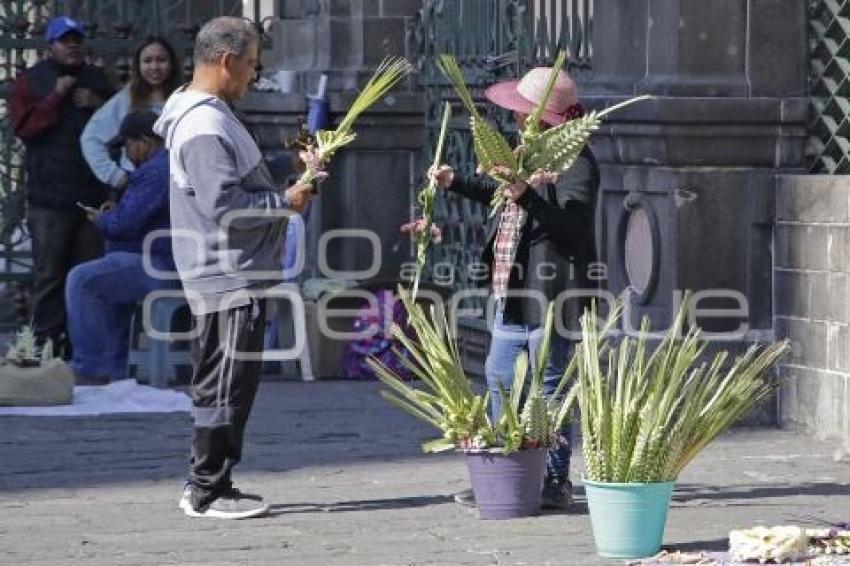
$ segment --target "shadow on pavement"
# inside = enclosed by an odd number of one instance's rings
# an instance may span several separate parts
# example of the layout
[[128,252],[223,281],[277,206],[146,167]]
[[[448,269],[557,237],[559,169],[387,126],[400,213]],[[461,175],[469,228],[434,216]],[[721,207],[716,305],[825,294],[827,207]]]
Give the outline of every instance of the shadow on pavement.
[[415,508],[448,503],[454,501],[450,495],[444,496],[420,496],[385,499],[343,501],[326,504],[304,503],[272,504],[270,508],[269,516],[273,517],[281,515],[303,513],[331,513],[376,510]]
[[663,545],[661,549],[671,552],[698,552],[702,551],[713,552],[723,552],[728,550],[729,546],[728,538],[698,541],[669,545]]
[[799,496],[822,496],[826,497],[839,495],[844,496],[850,491],[850,484],[845,482],[837,483],[825,483],[807,483],[763,486],[749,485],[736,485],[720,487],[695,484],[676,485],[673,497],[673,502],[686,503],[696,500],[733,500],[740,499],[744,500]]

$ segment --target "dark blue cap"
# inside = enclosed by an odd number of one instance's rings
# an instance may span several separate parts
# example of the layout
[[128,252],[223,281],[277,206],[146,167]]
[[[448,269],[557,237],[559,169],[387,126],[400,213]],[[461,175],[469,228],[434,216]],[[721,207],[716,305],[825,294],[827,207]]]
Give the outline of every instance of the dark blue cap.
[[85,37],[84,29],[81,23],[67,16],[58,16],[50,20],[46,29],[45,38],[48,43],[52,43],[68,33],[75,32]]
[[158,120],[159,116],[154,112],[147,110],[141,110],[128,113],[121,122],[118,133],[106,145],[114,147],[119,147],[124,145],[128,139],[138,139],[144,136],[157,137],[153,130],[154,123]]

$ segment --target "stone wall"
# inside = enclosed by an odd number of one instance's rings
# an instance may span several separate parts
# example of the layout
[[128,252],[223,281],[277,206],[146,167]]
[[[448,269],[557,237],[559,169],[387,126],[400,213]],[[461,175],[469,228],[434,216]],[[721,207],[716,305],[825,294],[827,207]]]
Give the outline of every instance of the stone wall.
[[420,8],[421,0],[282,0],[279,13],[270,30],[272,48],[265,54],[263,64],[267,69],[292,71],[295,77],[294,90],[305,93],[313,88],[318,74],[328,73],[330,90],[345,90],[357,88],[366,74],[387,55],[404,55],[407,48],[408,19]]
[[792,340],[792,354],[780,371],[785,382],[780,395],[780,414],[783,424],[800,427],[821,439],[841,439],[850,451],[850,309],[847,302],[850,282],[850,189],[844,176],[788,176],[778,177],[776,201],[775,261],[776,334]]
[[[649,316],[655,325],[666,329],[678,304],[678,292],[717,292],[717,297],[698,306],[728,311],[724,316],[697,320],[703,330],[727,333],[727,340],[713,342],[710,350],[727,349],[734,355],[753,342],[775,337],[774,312],[784,299],[773,300],[773,245],[776,172],[804,172],[808,113],[807,86],[807,16],[805,4],[796,0],[715,0],[708,2],[633,0],[595,10],[592,72],[583,86],[587,105],[601,107],[640,93],[652,93],[655,98],[609,116],[592,141],[602,172],[598,238],[600,251],[609,268],[608,289],[615,294],[627,292],[638,317]],[[754,422],[777,422],[776,405],[771,402],[753,415]],[[624,41],[605,41],[616,36]]]
[[[670,321],[677,291],[733,291],[746,299],[747,316],[705,321],[707,330],[722,331],[739,327],[743,321],[753,332],[740,345],[773,330],[771,245],[775,170],[803,170],[807,112],[806,85],[806,7],[795,0],[719,0],[709,3],[636,0],[595,12],[593,70],[583,87],[588,105],[602,107],[630,95],[648,93],[657,97],[609,116],[592,142],[602,170],[599,247],[609,269],[609,289],[616,294],[629,290],[639,313],[662,325]],[[738,300],[716,300],[715,308],[736,308]],[[605,37],[626,37],[627,42],[603,41]],[[787,45],[780,56],[774,45]]]

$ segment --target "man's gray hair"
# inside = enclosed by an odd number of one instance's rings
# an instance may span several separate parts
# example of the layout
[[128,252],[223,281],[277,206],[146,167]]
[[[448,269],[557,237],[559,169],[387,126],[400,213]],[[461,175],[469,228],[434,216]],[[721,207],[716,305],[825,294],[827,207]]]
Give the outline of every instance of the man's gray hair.
[[232,17],[218,17],[205,24],[198,33],[195,44],[194,57],[196,63],[207,64],[215,64],[226,52],[242,58],[251,43],[259,41],[259,36],[253,25],[244,19]]

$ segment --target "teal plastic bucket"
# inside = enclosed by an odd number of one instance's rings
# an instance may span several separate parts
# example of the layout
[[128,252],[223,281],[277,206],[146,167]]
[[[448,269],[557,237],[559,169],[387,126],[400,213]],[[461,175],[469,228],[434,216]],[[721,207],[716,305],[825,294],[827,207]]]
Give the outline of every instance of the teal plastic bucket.
[[649,483],[603,483],[584,479],[584,484],[597,551],[600,556],[611,558],[634,559],[652,557],[660,551],[670,500],[675,482]]

